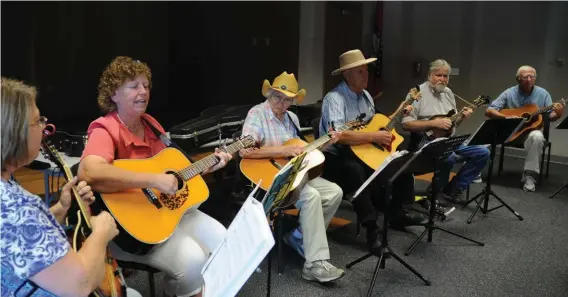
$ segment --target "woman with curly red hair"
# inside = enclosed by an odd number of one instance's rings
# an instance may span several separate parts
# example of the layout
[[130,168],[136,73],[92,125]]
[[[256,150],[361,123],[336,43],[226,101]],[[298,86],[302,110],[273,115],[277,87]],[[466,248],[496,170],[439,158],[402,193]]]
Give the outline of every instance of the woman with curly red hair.
[[[146,64],[128,57],[119,56],[108,65],[102,74],[99,85],[98,103],[105,115],[92,122],[88,129],[88,142],[83,153],[78,172],[79,177],[87,181],[96,192],[108,193],[137,188],[154,188],[165,194],[174,194],[178,188],[178,182],[173,174],[137,173],[116,167],[111,164],[116,159],[140,159],[154,156],[166,147],[149,125],[153,126],[165,135],[163,127],[151,116],[145,113],[150,98],[151,80],[151,71]],[[155,246],[145,255],[135,255],[126,252],[113,243],[109,245],[114,256],[119,260],[143,263],[165,272],[164,293],[169,296],[189,296],[200,295],[203,284],[201,269],[210,253],[216,248],[223,238],[227,229],[217,221],[196,209],[187,212],[174,233],[168,240]],[[211,172],[223,167],[233,157],[226,153],[217,150],[215,153],[221,161],[216,165],[208,169],[204,174]]]

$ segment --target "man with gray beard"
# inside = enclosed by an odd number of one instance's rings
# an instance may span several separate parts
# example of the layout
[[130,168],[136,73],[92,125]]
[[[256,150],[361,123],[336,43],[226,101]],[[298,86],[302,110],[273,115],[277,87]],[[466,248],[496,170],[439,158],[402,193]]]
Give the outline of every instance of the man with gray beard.
[[[452,129],[451,134],[455,134],[455,128],[452,128],[452,123],[450,119],[446,117],[442,117],[435,119],[430,119],[431,117],[439,115],[445,115],[452,110],[457,111],[455,97],[452,91],[447,87],[451,68],[450,64],[444,60],[438,59],[430,64],[427,81],[420,85],[421,99],[413,103],[413,109],[403,120],[403,128],[408,131],[415,132],[421,132],[433,129],[448,130]],[[459,202],[462,198],[464,192],[467,187],[478,175],[488,161],[490,152],[485,146],[467,146],[461,145],[446,161],[438,176],[441,184],[436,187],[443,189],[441,197],[450,202]],[[450,173],[455,163],[465,161],[465,165],[460,170],[454,178],[448,183]],[[456,125],[458,125],[464,120],[470,117],[473,110],[466,106],[463,110],[463,116],[457,120]],[[420,148],[432,140],[425,136],[419,145]]]

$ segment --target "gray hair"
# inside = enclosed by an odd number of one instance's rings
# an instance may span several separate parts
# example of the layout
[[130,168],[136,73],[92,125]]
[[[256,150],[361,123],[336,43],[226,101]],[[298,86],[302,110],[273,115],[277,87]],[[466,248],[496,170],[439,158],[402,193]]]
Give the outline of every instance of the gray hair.
[[20,81],[1,77],[1,118],[2,136],[1,147],[1,168],[4,172],[7,164],[11,165],[21,160],[27,156],[28,152],[29,119],[36,100],[37,92],[35,87],[27,85]]
[[535,76],[537,75],[536,70],[532,67],[528,65],[524,65],[518,68],[520,69],[517,70],[516,77],[518,79],[520,79],[521,72],[524,71],[530,71],[534,72]]
[[448,70],[448,73],[451,73],[451,67],[449,63],[446,60],[442,59],[438,59],[430,63],[428,74],[429,75],[441,68],[444,68]]

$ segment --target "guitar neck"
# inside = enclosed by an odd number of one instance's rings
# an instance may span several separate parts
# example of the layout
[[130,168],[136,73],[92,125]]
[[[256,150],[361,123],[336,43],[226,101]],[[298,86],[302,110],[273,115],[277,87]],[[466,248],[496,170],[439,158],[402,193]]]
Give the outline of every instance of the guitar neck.
[[[49,144],[46,140],[42,139],[43,146],[49,156],[49,160],[50,159],[54,162],[63,170],[66,181],[71,181],[74,177],[70,169],[66,164],[59,154],[55,147]],[[91,215],[88,207],[84,204],[77,190],[74,185],[71,189],[73,195],[78,205],[85,222],[86,226],[91,230],[91,222],[90,224]]]
[[397,113],[393,117],[386,126],[385,128],[391,131],[397,123],[401,121],[404,114],[404,111],[405,107],[412,103],[414,99],[411,97],[410,97],[404,101],[403,105]]
[[537,116],[543,113],[548,112],[553,110],[554,106],[555,105],[551,105],[549,106],[548,106],[541,108],[534,112],[532,114],[533,118],[535,116]]
[[[179,171],[179,173],[184,180],[188,180],[200,174],[209,168],[219,163],[219,161],[215,155],[213,154],[208,156]],[[221,150],[231,155],[245,147],[245,145],[239,140],[232,144]]]
[[309,152],[318,149],[322,146],[324,145],[331,140],[331,137],[327,134],[325,135],[320,137],[309,144],[305,146],[304,151]]

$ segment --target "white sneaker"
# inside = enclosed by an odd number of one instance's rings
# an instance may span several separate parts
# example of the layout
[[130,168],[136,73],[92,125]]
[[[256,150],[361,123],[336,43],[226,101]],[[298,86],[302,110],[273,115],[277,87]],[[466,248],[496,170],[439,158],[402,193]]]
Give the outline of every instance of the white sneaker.
[[471,182],[474,183],[482,183],[481,173]]
[[305,262],[302,273],[302,277],[307,280],[311,281],[315,280],[319,282],[329,282],[341,278],[346,273],[341,269],[334,266],[330,263],[324,260],[320,260],[309,263]]

